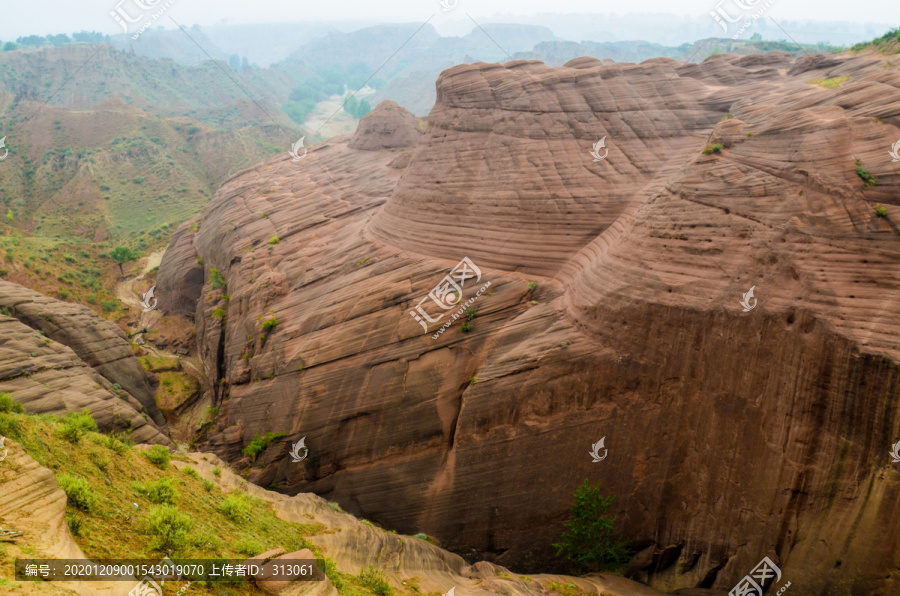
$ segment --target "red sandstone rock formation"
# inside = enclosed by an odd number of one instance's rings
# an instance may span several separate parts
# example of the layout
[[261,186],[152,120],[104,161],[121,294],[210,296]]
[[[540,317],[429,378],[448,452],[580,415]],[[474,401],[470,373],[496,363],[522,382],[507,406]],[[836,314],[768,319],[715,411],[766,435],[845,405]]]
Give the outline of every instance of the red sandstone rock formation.
[[165,422],[155,403],[149,383],[124,334],[117,326],[102,319],[86,307],[57,300],[10,282],[0,281],[0,339],[0,392],[10,392],[24,407],[26,412],[59,414],[89,410],[101,428],[123,432],[130,428],[134,440],[150,443],[173,444],[160,428]]
[[[199,233],[182,226],[160,267],[160,296],[194,313],[200,347],[221,411],[205,447],[249,470],[251,481],[321,494],[349,510],[404,532],[427,532],[453,551],[481,555],[521,569],[553,568],[552,550],[576,487],[587,477],[615,496],[622,529],[638,549],[632,573],[659,588],[730,588],[767,554],[801,593],[816,593],[841,580],[860,593],[894,594],[899,470],[890,464],[889,445],[900,438],[898,395],[900,346],[899,167],[887,152],[900,135],[900,71],[885,59],[869,55],[792,58],[774,53],[750,56],[716,55],[697,66],[666,59],[611,65],[583,57],[556,69],[534,62],[461,65],[442,73],[427,130],[411,151],[405,172],[391,166],[396,152],[354,149],[348,136],[316,145],[300,163],[286,154],[231,178],[201,215]],[[488,280],[491,291],[478,297],[473,331],[462,333],[459,320],[434,340],[431,335],[448,317],[423,330],[409,312],[465,256],[481,269],[481,282],[464,286],[464,301]],[[288,433],[251,463],[239,452],[254,436],[268,431]],[[304,436],[309,456],[294,464],[287,450]],[[594,464],[587,451],[603,436],[609,456]],[[206,285],[176,283],[195,275],[198,254],[205,266]],[[209,268],[223,271],[228,288],[211,290]],[[588,151],[604,135],[609,154],[595,162]],[[834,90],[811,82],[838,75],[850,79]],[[739,300],[753,286],[758,304],[744,313]],[[878,179],[864,190],[855,161]],[[875,216],[875,203],[887,206],[888,218]],[[720,152],[702,153],[712,142],[724,145]]]

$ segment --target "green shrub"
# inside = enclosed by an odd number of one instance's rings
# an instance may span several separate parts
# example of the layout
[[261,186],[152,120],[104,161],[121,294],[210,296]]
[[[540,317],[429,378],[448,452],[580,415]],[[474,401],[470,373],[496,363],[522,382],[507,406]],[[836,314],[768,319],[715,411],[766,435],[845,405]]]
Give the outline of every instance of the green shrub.
[[460,328],[461,332],[466,333],[470,332],[474,329],[474,325],[470,322],[467,321],[462,324]]
[[101,301],[101,307],[104,312],[112,312],[116,310],[119,305],[119,301],[116,299],[108,301]]
[[623,566],[629,559],[629,542],[618,537],[614,530],[616,518],[609,514],[615,500],[614,496],[605,497],[601,495],[600,482],[593,488],[586,479],[583,484],[575,491],[571,517],[564,525],[569,530],[562,534],[561,541],[552,545],[557,551],[557,556],[561,555],[576,566],[579,571],[613,571]]
[[215,466],[212,471],[215,476],[219,477],[221,474],[221,467]]
[[470,321],[474,320],[477,316],[477,308],[473,307],[471,308],[470,308],[465,311],[465,315],[466,321]]
[[274,245],[280,242],[280,241],[279,237],[275,236],[274,236],[270,238],[268,242],[270,245]]
[[229,494],[220,506],[220,511],[229,519],[235,522],[243,521],[248,516],[250,509],[250,503],[245,497],[237,493]]
[[715,144],[707,145],[703,150],[703,154],[708,155],[721,152],[723,146],[718,143],[713,143]]
[[82,529],[83,523],[81,518],[75,515],[67,514],[66,519],[67,524],[73,536],[80,537],[82,536]]
[[887,216],[887,212],[885,207],[879,204],[876,204],[875,211],[876,216],[881,217],[885,217]]
[[97,432],[97,426],[91,414],[86,409],[81,413],[70,412],[63,420],[59,432],[66,440],[74,444],[78,443],[85,433],[90,431]]
[[532,282],[528,282],[528,286],[529,290],[533,292],[534,291],[536,290],[537,286],[536,282],[530,281]]
[[14,438],[21,437],[22,431],[21,427],[16,419],[6,414],[0,414],[0,435]]
[[860,178],[864,181],[864,189],[876,186],[876,178],[870,174],[861,165],[860,160],[855,161],[857,167],[856,172]]
[[422,540],[428,540],[428,536],[426,534],[422,533],[418,533],[414,535],[414,539],[415,538]]
[[262,329],[267,332],[269,332],[275,328],[279,324],[273,314],[271,318],[261,323]]
[[0,393],[0,412],[11,412],[22,413],[24,410],[21,404],[12,400],[10,394],[6,393]]
[[246,455],[250,456],[254,459],[267,448],[269,444],[286,436],[285,433],[276,433],[268,432],[262,437],[257,433],[251,441],[242,451]]
[[207,492],[211,492],[215,485],[211,480],[206,479],[202,479],[202,484],[204,488]]
[[66,474],[62,474],[57,478],[60,488],[66,493],[67,499],[67,503],[85,512],[89,513],[95,508],[96,502],[96,496],[85,479]]
[[213,310],[212,316],[221,320],[225,318],[226,316],[226,312],[223,308],[218,307]]
[[383,574],[370,565],[368,568],[360,572],[358,576],[360,583],[369,588],[379,596],[388,596],[393,593],[390,585]]
[[147,517],[147,525],[148,533],[156,538],[152,548],[160,550],[176,550],[186,545],[188,535],[193,527],[193,520],[187,515],[181,513],[174,507],[166,505],[160,505],[152,508]]
[[174,478],[168,477],[163,477],[158,480],[147,483],[143,488],[149,499],[152,503],[159,504],[173,504],[177,496],[177,492],[173,486]]
[[334,587],[343,593],[342,590],[345,584],[333,560],[329,557],[325,557],[319,560],[321,570],[329,579]]
[[264,552],[264,548],[256,541],[251,538],[242,538],[233,544],[233,549],[237,552],[241,554],[247,555],[252,557]]
[[343,510],[340,505],[336,502],[329,502],[328,504],[334,511],[339,512],[343,512]]
[[181,471],[192,478],[199,479],[199,474],[196,469],[190,466],[184,466]]
[[210,283],[212,289],[226,289],[226,283],[225,279],[223,275],[219,270],[215,268],[210,268]]
[[154,464],[163,469],[167,467],[171,458],[171,455],[169,451],[166,447],[157,444],[152,446],[152,447],[144,452],[145,457]]
[[127,435],[114,433],[107,435],[101,435],[103,438],[103,443],[105,447],[120,455],[128,451],[132,447],[134,443]]

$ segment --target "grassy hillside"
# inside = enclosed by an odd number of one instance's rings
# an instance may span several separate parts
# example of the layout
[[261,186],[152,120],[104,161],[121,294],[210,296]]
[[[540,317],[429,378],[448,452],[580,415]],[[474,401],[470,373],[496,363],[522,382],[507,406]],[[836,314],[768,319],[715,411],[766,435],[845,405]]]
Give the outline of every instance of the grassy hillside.
[[900,53],[900,28],[896,28],[890,30],[884,35],[869,42],[860,43],[855,45],[851,48],[855,53],[866,49],[873,49],[885,54],[895,54]]
[[[0,276],[69,301],[84,303],[100,312],[116,310],[113,286],[120,274],[117,266],[100,256],[116,245],[126,245],[144,254],[164,248],[177,225],[200,211],[224,179],[285,150],[303,134],[308,134],[274,107],[266,110],[278,121],[277,125],[211,62],[192,68],[117,52],[109,46],[74,45],[0,52],[0,137],[5,137],[9,154],[0,166]],[[242,84],[291,88],[291,75],[282,72],[263,81],[257,71],[247,72]],[[63,85],[74,72],[77,76]]]
[[[92,419],[84,414],[63,419],[47,415],[31,416],[12,412],[0,413],[0,433],[19,442],[28,455],[53,472],[68,497],[66,518],[71,532],[86,555],[92,558],[125,558],[158,560],[167,555],[176,558],[228,558],[241,559],[280,547],[290,552],[310,547],[320,559],[327,555],[311,545],[307,538],[328,530],[319,523],[302,524],[286,522],[277,517],[269,503],[238,491],[226,496],[215,482],[203,479],[190,467],[177,468],[164,457],[152,459],[152,452],[134,448],[126,435],[114,436],[92,431]],[[354,576],[337,571],[332,562],[325,571],[342,596],[391,596],[392,589],[370,573]],[[199,581],[192,583],[187,594],[235,595],[257,593],[250,585],[205,584]],[[12,559],[16,557],[15,548],[27,553],[29,546],[21,541],[16,548],[0,543],[0,584],[15,593],[11,581]],[[169,527],[180,531],[162,533],[164,516],[171,520]],[[190,461],[184,456],[172,455],[173,460]]]

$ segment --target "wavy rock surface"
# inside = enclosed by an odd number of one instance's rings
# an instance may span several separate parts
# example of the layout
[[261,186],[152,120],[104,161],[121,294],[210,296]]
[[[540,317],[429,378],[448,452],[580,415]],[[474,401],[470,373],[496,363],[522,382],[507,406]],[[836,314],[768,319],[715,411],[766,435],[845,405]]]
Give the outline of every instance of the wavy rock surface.
[[164,419],[153,398],[153,391],[123,332],[119,327],[100,318],[87,307],[54,299],[11,282],[0,282],[0,307],[6,308],[12,317],[53,340],[69,347],[84,361],[112,383],[117,384],[133,396],[157,424],[165,424]]
[[[90,411],[101,428],[123,432],[130,428],[135,441],[172,445],[171,441],[144,412],[159,412],[151,396],[151,410],[126,388],[136,387],[139,395],[147,380],[127,342],[119,329],[96,316],[89,309],[55,300],[8,282],[0,282],[0,305],[14,316],[0,315],[0,392],[7,392],[30,413],[64,414],[85,409]],[[117,381],[121,388],[113,387]]]
[[[197,299],[198,340],[222,409],[206,445],[241,469],[251,464],[239,451],[259,432],[287,433],[253,462],[250,480],[325,495],[347,509],[399,531],[433,534],[449,549],[525,569],[553,568],[552,550],[576,487],[587,477],[618,497],[615,514],[638,550],[631,573],[657,587],[730,589],[767,554],[801,594],[822,594],[840,582],[859,593],[894,594],[898,541],[868,538],[897,535],[899,474],[886,454],[900,433],[896,402],[900,380],[900,242],[895,221],[900,213],[900,169],[887,152],[900,135],[900,70],[872,55],[792,58],[776,53],[750,56],[716,55],[698,65],[657,58],[635,66],[580,58],[554,69],[535,62],[460,65],[442,73],[426,131],[400,172],[389,150],[359,151],[341,137],[316,146],[297,164],[285,155],[238,175],[222,187],[203,215],[192,245],[207,267],[207,282]],[[423,331],[409,311],[465,256],[480,268],[481,280],[464,285],[464,301],[489,280],[490,292],[477,297],[473,331],[461,333],[459,321],[432,340],[446,316]],[[175,277],[190,248],[175,243],[160,271]],[[208,267],[224,272],[229,300],[209,285]],[[309,457],[293,464],[287,450],[305,436]],[[587,452],[603,436],[609,456],[594,464]],[[855,161],[878,179],[864,190]],[[744,313],[739,301],[754,286],[755,308]],[[850,77],[831,90],[815,80]],[[888,218],[875,216],[875,203],[887,206]],[[605,136],[597,161],[589,151]]]
[[[404,581],[417,584],[423,593],[447,593],[452,587],[459,596],[484,596],[488,594],[506,594],[510,596],[549,596],[548,586],[553,583],[572,584],[585,594],[604,596],[661,596],[661,592],[613,574],[594,574],[584,577],[544,574],[517,576],[504,567],[481,561],[470,565],[461,557],[418,538],[388,532],[331,507],[327,501],[313,494],[300,494],[288,496],[253,485],[228,469],[227,464],[214,455],[206,453],[191,453],[192,465],[202,477],[216,483],[226,493],[239,490],[270,503],[279,517],[289,522],[323,524],[328,530],[311,537],[310,541],[332,559],[340,571],[356,575],[371,565],[384,572],[394,586],[402,586]],[[283,560],[283,550],[279,549],[260,555],[256,558]],[[173,460],[173,465],[179,468],[189,464]],[[330,592],[335,589],[328,583],[323,592]],[[212,471],[221,467],[219,475]]]
[[378,105],[361,119],[356,130],[348,144],[349,148],[365,150],[391,149],[408,148],[414,146],[423,133],[419,130],[419,121],[411,112],[394,102],[386,99]]

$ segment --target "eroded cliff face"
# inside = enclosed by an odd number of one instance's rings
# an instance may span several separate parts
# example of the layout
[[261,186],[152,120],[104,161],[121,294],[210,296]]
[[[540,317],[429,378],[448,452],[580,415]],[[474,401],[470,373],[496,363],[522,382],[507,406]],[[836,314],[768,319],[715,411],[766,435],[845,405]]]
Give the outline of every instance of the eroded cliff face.
[[154,400],[151,387],[124,334],[117,326],[102,319],[86,307],[54,299],[11,282],[0,281],[0,363],[0,391],[12,394],[28,413],[64,414],[88,409],[103,430],[129,432],[135,441],[172,445],[164,432],[165,422]]
[[[896,402],[900,380],[900,241],[894,219],[900,211],[900,169],[887,152],[900,134],[900,70],[873,55],[802,58],[775,53],[744,57],[717,54],[698,66],[665,59],[610,65],[586,57],[553,69],[536,62],[460,65],[441,74],[426,133],[399,162],[397,149],[356,150],[349,136],[316,145],[300,163],[286,155],[235,176],[216,195],[193,234],[185,224],[160,266],[160,292],[175,304],[195,304],[199,343],[221,410],[204,446],[247,471],[252,482],[325,495],[351,511],[404,532],[427,532],[453,551],[487,557],[515,568],[536,570],[556,565],[549,544],[558,538],[575,488],[587,477],[615,496],[618,519],[638,550],[631,573],[662,589],[695,586],[728,590],[766,555],[779,564],[797,594],[821,594],[836,586],[857,593],[888,594],[897,591],[899,474],[887,453],[900,432]],[[474,329],[463,334],[460,319],[433,340],[447,316],[423,329],[409,312],[466,256],[480,269],[481,278],[464,285],[464,302],[489,280],[490,290],[477,297]],[[252,463],[239,452],[256,433],[288,433]],[[196,252],[207,270],[202,290],[172,283],[196,265]],[[287,450],[305,436],[309,457],[294,464]],[[587,451],[603,436],[609,457],[595,464]],[[758,303],[746,313],[739,301],[752,286]],[[813,80],[849,76],[839,88],[826,89]],[[227,287],[213,290],[209,268],[221,270]],[[878,180],[865,190],[855,160]],[[605,145],[595,162],[589,151],[605,135]],[[875,216],[875,203],[887,206],[888,218]]]

